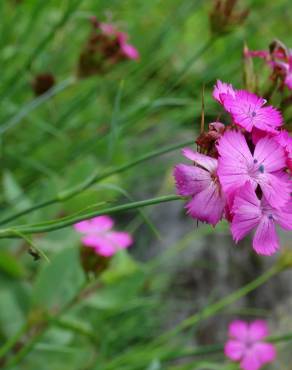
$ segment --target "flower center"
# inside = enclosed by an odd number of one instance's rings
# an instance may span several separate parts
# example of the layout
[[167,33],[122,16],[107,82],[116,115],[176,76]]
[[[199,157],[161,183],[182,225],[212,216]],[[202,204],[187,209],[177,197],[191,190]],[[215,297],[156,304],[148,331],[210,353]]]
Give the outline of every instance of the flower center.
[[255,111],[254,110],[251,114],[251,118],[252,116],[253,118],[257,116],[255,115],[257,115]]
[[258,169],[260,173],[264,173],[264,165],[261,164]]

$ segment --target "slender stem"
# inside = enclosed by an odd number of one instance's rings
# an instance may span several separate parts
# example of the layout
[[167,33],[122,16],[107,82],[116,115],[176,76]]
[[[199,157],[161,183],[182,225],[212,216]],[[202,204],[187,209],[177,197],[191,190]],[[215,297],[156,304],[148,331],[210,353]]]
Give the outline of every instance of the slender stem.
[[266,282],[275,275],[282,271],[282,269],[279,265],[275,265],[270,269],[260,276],[238,290],[230,294],[218,301],[206,307],[200,312],[193,315],[184,320],[175,328],[162,335],[159,339],[168,339],[172,336],[177,334],[183,330],[195,325],[200,321],[208,318],[220,311],[227,306],[228,306],[257,288]]
[[[240,289],[230,294],[218,301],[205,308],[200,312],[193,315],[184,320],[174,328],[159,336],[150,344],[148,346],[144,345],[138,345],[132,348],[131,349],[115,359],[106,368],[106,370],[114,370],[124,364],[129,364],[132,359],[133,364],[136,360],[141,365],[141,359],[144,353],[149,353],[151,357],[157,354],[158,358],[163,357],[163,349],[171,347],[170,340],[182,331],[197,324],[202,321],[216,314],[224,309],[225,307],[230,305],[257,288],[266,282],[275,275],[282,271],[282,269],[279,265],[275,265],[263,274]],[[287,336],[283,336],[283,340],[290,340],[291,336],[288,333]],[[171,355],[172,350],[167,352]],[[145,358],[147,362],[150,358]]]
[[[167,359],[170,360],[194,356],[200,356],[208,354],[220,353],[224,350],[224,345],[222,344],[215,344],[213,345],[208,345],[195,348],[180,350],[182,351],[174,351],[169,354],[168,353]],[[292,339],[292,332],[291,332],[280,335],[274,336],[269,336],[264,340],[268,342],[277,343],[291,341]]]
[[3,225],[16,219],[27,214],[45,207],[51,205],[70,199],[86,190],[92,186],[96,183],[115,174],[123,172],[141,163],[159,156],[165,154],[183,147],[189,145],[193,144],[194,140],[189,140],[181,143],[165,147],[161,149],[150,152],[132,161],[122,165],[113,168],[108,170],[101,174],[95,174],[87,179],[82,183],[73,188],[64,191],[60,193],[55,197],[46,201],[37,204],[22,211],[8,217],[0,221],[0,225]]
[[25,324],[10,338],[0,349],[0,359],[2,359],[15,345],[21,338],[23,335],[28,330],[28,326],[29,325]]
[[134,202],[132,202],[120,205],[86,213],[53,221],[51,221],[40,224],[21,226],[17,226],[5,229],[0,230],[0,238],[20,238],[20,234],[31,234],[49,232],[67,227],[81,221],[95,217],[100,215],[117,213],[151,205],[167,202],[185,199],[181,197],[174,195],[168,195],[155,198]]

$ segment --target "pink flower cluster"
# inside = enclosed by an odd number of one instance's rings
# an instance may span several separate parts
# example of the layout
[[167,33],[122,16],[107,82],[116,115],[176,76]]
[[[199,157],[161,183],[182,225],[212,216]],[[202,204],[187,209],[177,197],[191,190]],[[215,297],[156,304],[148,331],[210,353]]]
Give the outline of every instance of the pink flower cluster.
[[225,345],[224,351],[226,356],[233,361],[241,363],[240,364],[241,369],[246,370],[257,370],[266,364],[274,361],[276,357],[276,350],[274,345],[264,341],[269,334],[268,327],[265,321],[257,320],[249,324],[240,320],[236,320],[230,324],[228,333],[230,338]]
[[292,49],[288,49],[283,44],[278,41],[274,41],[270,47],[270,51],[262,50],[248,51],[246,56],[257,57],[264,59],[269,67],[272,69],[272,79],[275,79],[276,77],[280,77],[286,87],[290,90],[292,90]]
[[83,235],[81,239],[84,246],[89,247],[94,249],[96,253],[104,257],[110,257],[114,255],[118,250],[127,248],[133,243],[133,239],[131,235],[126,232],[114,231],[112,230],[114,223],[113,219],[108,216],[99,216],[90,220],[86,220],[75,224],[74,227],[75,230]]
[[[191,197],[186,206],[188,214],[195,219],[215,225],[224,217],[230,222],[233,237],[236,243],[254,229],[255,233],[253,240],[253,248],[258,254],[271,255],[280,247],[276,229],[277,224],[287,231],[292,231],[292,185],[291,181],[292,163],[292,138],[286,130],[280,128],[283,123],[282,115],[278,110],[271,106],[266,105],[265,99],[247,91],[234,89],[232,85],[217,81],[213,94],[214,99],[222,106],[231,118],[231,124],[227,125],[217,122],[211,124],[209,132],[198,138],[197,143],[205,154],[186,148],[182,152],[185,157],[193,162],[193,165],[179,164],[174,168],[174,175],[178,194],[185,197]],[[214,146],[211,148],[205,145],[208,140]]]

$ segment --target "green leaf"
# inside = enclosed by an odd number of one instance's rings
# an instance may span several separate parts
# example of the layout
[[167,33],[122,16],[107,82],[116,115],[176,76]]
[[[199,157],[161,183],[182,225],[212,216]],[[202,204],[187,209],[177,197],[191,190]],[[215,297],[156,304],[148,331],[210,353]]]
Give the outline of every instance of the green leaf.
[[32,305],[34,308],[51,309],[62,309],[66,303],[73,299],[80,289],[85,280],[84,274],[79,262],[79,253],[77,248],[68,248],[56,255],[51,261],[51,263],[44,265],[38,275],[33,289],[32,298]]
[[21,278],[25,276],[26,272],[22,264],[18,261],[16,257],[7,252],[3,250],[1,251],[0,252],[0,270],[12,278]]
[[14,210],[21,211],[31,206],[31,203],[29,199],[25,196],[23,191],[19,185],[17,181],[10,171],[6,170],[3,175],[3,186],[4,196],[7,202],[8,203],[16,209]]

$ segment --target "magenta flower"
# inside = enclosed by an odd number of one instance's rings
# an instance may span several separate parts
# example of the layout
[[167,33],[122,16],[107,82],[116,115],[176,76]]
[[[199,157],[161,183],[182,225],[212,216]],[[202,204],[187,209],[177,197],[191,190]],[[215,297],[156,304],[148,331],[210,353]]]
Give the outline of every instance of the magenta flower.
[[140,56],[138,50],[132,45],[127,43],[128,37],[128,35],[122,32],[118,32],[117,35],[118,40],[120,45],[121,51],[122,53],[127,59],[138,60]]
[[113,219],[108,216],[99,216],[92,219],[79,222],[74,225],[74,229],[78,232],[83,234],[81,240],[84,246],[89,247],[94,249],[96,253],[100,255],[105,257],[109,257],[115,254],[118,250],[127,248],[133,243],[133,239],[129,233],[125,232],[112,231],[114,224]]
[[254,229],[255,229],[255,234],[253,238],[253,248],[258,254],[265,255],[273,255],[279,248],[279,240],[276,231],[276,224],[279,224],[285,231],[292,231],[292,199],[281,209],[277,209],[271,206],[263,196],[260,201],[250,183],[246,183],[238,192],[234,199],[232,210],[233,216],[231,227],[231,231],[234,239],[237,242]]
[[269,334],[268,327],[265,321],[259,320],[254,321],[249,324],[240,320],[235,320],[229,326],[228,332],[230,339],[226,342],[224,350],[226,356],[233,361],[239,362],[242,370],[257,370],[266,364],[274,361],[276,357],[276,349],[274,345],[264,341]]
[[267,132],[277,133],[277,128],[281,126],[283,122],[281,113],[278,110],[271,106],[262,107],[266,104],[266,100],[252,93],[242,90],[237,90],[234,97],[232,94],[222,94],[220,95],[223,105],[227,112],[229,112],[235,124],[245,129],[246,131],[251,132],[254,127]]
[[286,130],[281,130],[279,134],[276,137],[275,135],[275,140],[282,146],[285,151],[287,158],[287,166],[290,170],[292,174],[292,138]]
[[207,222],[215,226],[221,219],[223,215],[225,206],[225,201],[221,191],[220,186],[216,172],[217,170],[217,160],[186,148],[182,151],[184,156],[194,162],[193,166],[182,164],[177,165],[174,170],[174,174],[178,194],[184,196],[190,196],[192,199],[187,203],[186,207],[189,214],[194,218],[203,222]]
[[230,95],[233,99],[235,96],[235,94],[236,92],[232,85],[227,83],[222,82],[219,80],[217,80],[217,82],[215,86],[214,87],[213,94],[213,98],[217,101],[222,105],[223,105],[223,97],[227,95]]
[[286,160],[286,156],[283,149],[273,138],[268,136],[263,138],[258,141],[252,155],[244,135],[240,132],[232,130],[227,132],[219,139],[217,147],[219,154],[217,173],[224,192],[230,197],[248,181],[255,190],[259,186],[265,197],[270,204],[277,208],[283,206],[290,198],[291,181],[285,176]]

